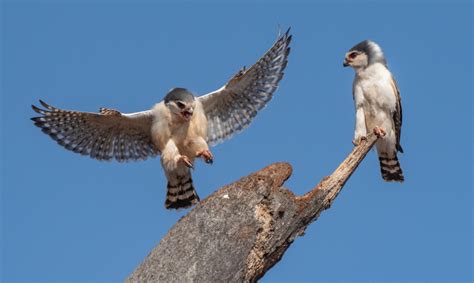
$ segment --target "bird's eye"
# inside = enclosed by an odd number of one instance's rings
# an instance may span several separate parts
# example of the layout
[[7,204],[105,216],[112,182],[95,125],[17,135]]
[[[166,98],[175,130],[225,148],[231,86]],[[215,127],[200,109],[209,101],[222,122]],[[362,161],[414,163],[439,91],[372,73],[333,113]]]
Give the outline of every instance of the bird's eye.
[[352,59],[354,59],[357,55],[357,53],[355,52],[353,52],[349,54],[349,58]]
[[176,101],[177,106],[181,109],[185,108],[186,105],[182,102],[178,101],[177,103]]

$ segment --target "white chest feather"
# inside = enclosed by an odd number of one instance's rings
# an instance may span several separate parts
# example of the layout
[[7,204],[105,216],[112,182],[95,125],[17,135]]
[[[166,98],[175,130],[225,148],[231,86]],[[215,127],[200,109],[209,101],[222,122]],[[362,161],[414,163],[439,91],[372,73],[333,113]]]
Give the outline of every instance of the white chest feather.
[[163,102],[156,104],[153,110],[154,116],[154,120],[152,128],[152,133],[153,139],[158,148],[162,151],[169,141],[172,140],[179,150],[181,152],[186,153],[199,140],[206,140],[207,130],[207,120],[201,105],[197,103],[192,117],[190,121],[184,121],[179,117],[172,114]]
[[395,110],[397,98],[392,85],[392,76],[388,69],[383,64],[374,64],[363,70],[358,71],[355,78],[353,88],[355,104],[363,107],[366,117],[370,119],[376,119],[378,120],[383,119]]

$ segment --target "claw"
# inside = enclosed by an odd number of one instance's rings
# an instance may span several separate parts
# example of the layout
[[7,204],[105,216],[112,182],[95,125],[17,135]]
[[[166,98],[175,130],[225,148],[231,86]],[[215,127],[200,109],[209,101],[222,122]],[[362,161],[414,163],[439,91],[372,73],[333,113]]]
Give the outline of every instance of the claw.
[[186,166],[192,169],[194,169],[193,165],[191,161],[187,156],[183,155],[181,155],[179,159],[179,161],[180,161],[184,162]]
[[376,126],[373,131],[376,136],[380,138],[384,137],[386,134],[385,128],[384,130],[382,127],[380,127]]
[[213,164],[213,157],[212,153],[208,150],[206,149],[207,150],[203,150],[196,153],[196,157],[202,157],[205,163],[206,162],[208,164]]
[[352,142],[354,146],[358,146],[362,141],[366,141],[367,139],[367,137],[365,136],[361,136],[359,137],[354,139]]

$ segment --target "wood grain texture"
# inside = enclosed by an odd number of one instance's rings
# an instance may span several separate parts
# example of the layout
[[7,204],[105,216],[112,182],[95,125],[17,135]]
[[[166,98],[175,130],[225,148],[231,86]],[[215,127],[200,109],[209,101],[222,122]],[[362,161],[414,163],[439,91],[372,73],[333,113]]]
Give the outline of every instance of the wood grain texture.
[[239,180],[223,187],[201,202],[173,226],[168,233],[126,280],[126,282],[255,282],[280,260],[286,250],[297,237],[302,235],[309,224],[316,220],[322,211],[328,208],[340,192],[346,182],[372,147],[377,139],[375,135],[371,134],[359,144],[330,176],[326,177],[316,186],[303,196],[296,196],[282,185],[290,176],[293,170],[288,163],[276,163]]

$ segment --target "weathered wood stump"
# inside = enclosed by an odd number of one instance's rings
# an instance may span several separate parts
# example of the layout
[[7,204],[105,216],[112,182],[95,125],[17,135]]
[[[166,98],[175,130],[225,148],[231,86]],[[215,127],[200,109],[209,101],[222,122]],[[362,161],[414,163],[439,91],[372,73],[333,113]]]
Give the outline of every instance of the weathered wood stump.
[[345,183],[378,139],[372,133],[367,139],[353,149],[351,153],[329,177],[325,177],[317,186],[303,196],[296,196],[282,185],[290,176],[293,170],[288,163],[276,163],[269,166],[220,189],[201,202],[173,226],[168,233],[129,277],[125,282],[255,282],[280,260],[284,253],[298,235],[302,235],[310,223],[316,220],[321,212],[329,207],[341,190]]

